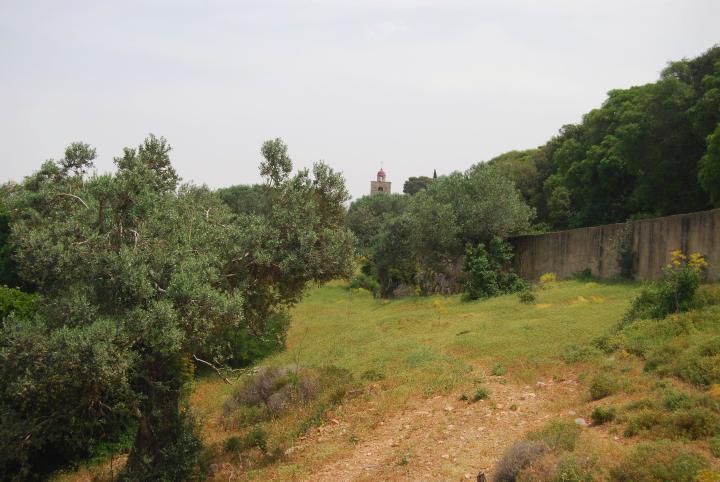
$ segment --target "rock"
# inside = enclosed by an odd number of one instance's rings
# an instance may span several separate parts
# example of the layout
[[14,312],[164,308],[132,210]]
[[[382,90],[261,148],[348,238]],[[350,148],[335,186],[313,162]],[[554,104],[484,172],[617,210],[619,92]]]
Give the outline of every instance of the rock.
[[449,459],[449,455],[448,454],[444,454],[440,456],[444,459]]
[[536,384],[537,387],[541,389],[543,389],[547,387],[547,384],[545,382],[539,381]]
[[584,418],[576,418],[575,421],[576,424],[582,426],[586,426],[587,424],[587,423]]
[[572,410],[570,410],[569,412],[568,410],[568,415],[573,416],[577,415],[576,414],[576,412]]
[[444,407],[444,409],[446,412],[450,412],[454,410],[454,407],[450,405],[448,405]]

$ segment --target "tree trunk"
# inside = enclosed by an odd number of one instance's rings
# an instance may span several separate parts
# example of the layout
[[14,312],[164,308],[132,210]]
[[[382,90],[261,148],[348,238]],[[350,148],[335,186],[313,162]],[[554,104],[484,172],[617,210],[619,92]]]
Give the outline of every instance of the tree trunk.
[[153,369],[147,371],[148,377],[137,381],[136,390],[145,398],[141,401],[138,428],[132,449],[120,480],[133,481],[168,481],[185,480],[193,468],[194,454],[200,446],[185,416],[180,413],[182,381],[172,370],[167,370],[168,364],[162,364],[165,372],[161,377],[159,373],[149,373]]

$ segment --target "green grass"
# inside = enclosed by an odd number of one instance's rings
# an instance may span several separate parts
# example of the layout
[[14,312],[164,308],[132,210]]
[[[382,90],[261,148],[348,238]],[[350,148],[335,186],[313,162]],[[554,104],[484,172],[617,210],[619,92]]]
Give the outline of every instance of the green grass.
[[272,366],[298,363],[305,366],[336,365],[349,370],[359,377],[364,373],[382,373],[388,376],[382,383],[398,393],[427,395],[452,389],[467,372],[480,365],[491,369],[497,362],[515,373],[547,363],[558,363],[564,346],[585,344],[603,334],[621,318],[637,288],[635,284],[591,283],[568,281],[554,284],[538,291],[538,302],[534,305],[520,304],[515,294],[474,302],[462,302],[459,297],[414,297],[391,301],[374,299],[368,292],[346,290],[343,283],[336,282],[312,290],[293,312],[293,324],[288,337],[288,349],[265,361]]

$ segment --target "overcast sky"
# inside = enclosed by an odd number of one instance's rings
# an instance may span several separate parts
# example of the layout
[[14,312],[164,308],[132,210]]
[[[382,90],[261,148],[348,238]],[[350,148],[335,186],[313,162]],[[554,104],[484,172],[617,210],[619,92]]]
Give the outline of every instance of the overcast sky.
[[108,171],[124,146],[135,146],[150,132],[166,137],[173,146],[172,159],[182,178],[213,187],[258,182],[259,148],[264,139],[283,137],[298,168],[321,159],[343,172],[353,197],[365,195],[382,161],[397,193],[408,176],[449,173],[509,150],[535,147],[547,141],[563,124],[579,122],[583,113],[601,104],[608,90],[655,81],[667,61],[696,56],[720,41],[720,0],[606,0],[593,2],[574,0],[450,0],[180,1],[64,1],[0,0],[0,181],[21,179],[49,158],[61,158],[66,145],[79,139],[98,148],[97,171]]

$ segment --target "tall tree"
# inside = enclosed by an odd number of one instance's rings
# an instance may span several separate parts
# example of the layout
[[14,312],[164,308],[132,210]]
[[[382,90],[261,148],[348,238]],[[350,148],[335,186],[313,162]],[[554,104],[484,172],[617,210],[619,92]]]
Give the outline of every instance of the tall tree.
[[11,202],[12,234],[21,275],[38,286],[38,313],[34,319],[9,318],[0,335],[0,410],[4,428],[0,433],[0,470],[11,470],[26,478],[47,462],[47,455],[76,456],[86,453],[91,442],[135,419],[138,431],[123,476],[129,480],[182,480],[192,475],[199,445],[185,398],[193,365],[204,353],[220,361],[224,352],[219,334],[232,327],[245,326],[257,336],[263,336],[268,316],[285,311],[298,300],[308,281],[325,281],[350,271],[354,239],[344,226],[344,202],[348,197],[342,177],[321,162],[293,176],[286,146],[279,139],[263,144],[263,170],[274,209],[268,215],[248,214],[236,216],[211,190],[190,185],[177,186],[178,177],[169,161],[170,147],[164,139],[151,136],[136,150],[126,148],[114,175],[84,177],[91,156],[78,156],[70,169],[50,161],[26,180]]

